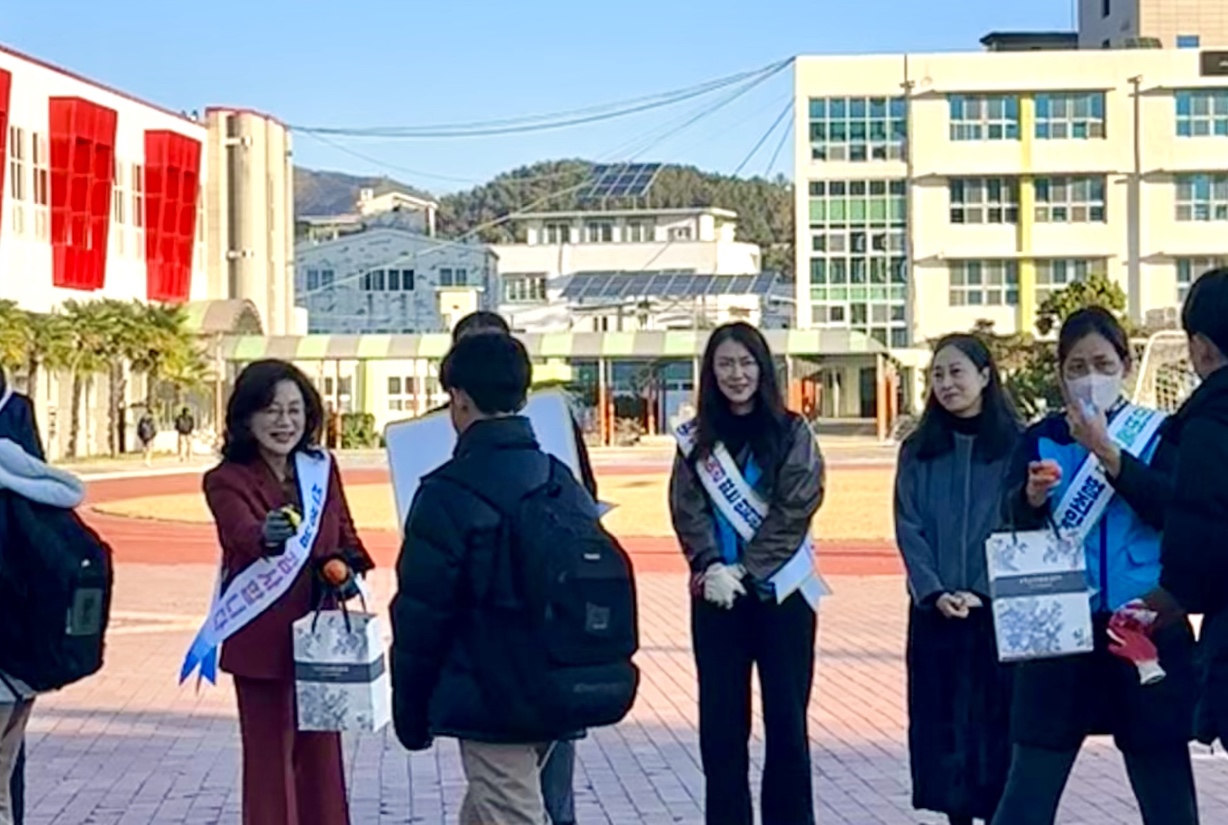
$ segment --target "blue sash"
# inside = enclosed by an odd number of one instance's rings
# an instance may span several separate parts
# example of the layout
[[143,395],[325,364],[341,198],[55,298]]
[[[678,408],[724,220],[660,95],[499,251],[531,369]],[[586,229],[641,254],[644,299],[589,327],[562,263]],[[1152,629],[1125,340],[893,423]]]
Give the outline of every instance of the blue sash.
[[[695,464],[700,482],[717,512],[718,522],[722,519],[735,530],[743,542],[750,543],[768,514],[769,506],[747,481],[724,445],[717,443],[711,454]],[[799,590],[813,609],[817,609],[821,598],[832,592],[816,569],[814,563],[814,547],[808,531],[796,552],[769,580],[774,590],[777,602],[781,603]],[[675,428],[675,438],[684,456],[689,457],[694,450],[697,421],[691,420]]]
[[286,542],[283,554],[275,557],[263,557],[241,572],[222,590],[226,571],[219,569],[214,595],[207,617],[185,656],[179,682],[183,683],[199,668],[200,677],[216,685],[218,652],[222,643],[258,617],[289,590],[311,556],[313,546],[318,535],[329,485],[331,458],[326,451],[315,457],[301,451],[295,454],[296,475],[305,512],[297,533]]

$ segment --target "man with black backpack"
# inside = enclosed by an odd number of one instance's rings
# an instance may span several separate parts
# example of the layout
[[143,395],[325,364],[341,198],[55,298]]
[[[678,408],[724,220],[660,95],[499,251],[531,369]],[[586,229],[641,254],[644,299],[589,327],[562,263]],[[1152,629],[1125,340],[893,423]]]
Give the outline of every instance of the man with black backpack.
[[506,335],[476,335],[462,338],[443,361],[440,379],[451,400],[449,413],[459,436],[453,459],[424,479],[410,508],[398,567],[399,589],[391,608],[394,641],[391,656],[396,730],[403,745],[412,751],[429,748],[434,736],[458,738],[469,787],[460,816],[461,825],[541,825],[545,817],[539,773],[553,742],[567,739],[580,730],[619,722],[631,708],[638,685],[638,671],[631,660],[638,646],[634,582],[628,556],[600,525],[596,503],[563,463],[541,451],[528,420],[518,414],[525,404],[532,365],[519,341]]

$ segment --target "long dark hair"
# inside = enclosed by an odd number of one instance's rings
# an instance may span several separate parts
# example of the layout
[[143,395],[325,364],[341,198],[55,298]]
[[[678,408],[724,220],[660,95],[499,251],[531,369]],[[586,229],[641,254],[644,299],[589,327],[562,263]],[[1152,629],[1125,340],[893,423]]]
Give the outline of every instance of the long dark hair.
[[[1020,420],[1014,405],[1002,385],[997,365],[991,352],[982,340],[971,334],[952,334],[939,340],[933,349],[934,357],[949,347],[954,347],[969,359],[978,371],[988,371],[988,382],[982,392],[982,409],[980,427],[974,448],[981,457],[991,461],[1002,457],[1010,451],[1021,428]],[[916,447],[917,458],[924,461],[933,459],[953,450],[955,442],[954,431],[955,416],[943,407],[931,385],[923,414],[916,430],[909,439]]]
[[729,433],[734,416],[728,400],[719,387],[715,373],[715,354],[719,346],[729,340],[738,343],[746,348],[758,366],[759,376],[751,415],[755,420],[750,443],[754,456],[770,485],[784,456],[789,417],[777,378],[775,363],[766,340],[757,328],[743,322],[735,322],[720,326],[712,332],[704,352],[700,373],[695,458],[707,457],[717,443]]
[[312,451],[318,442],[324,418],[322,401],[318,392],[302,371],[288,362],[272,359],[251,362],[239,375],[227,407],[222,455],[225,462],[250,463],[259,455],[258,445],[250,426],[252,417],[272,404],[278,383],[290,380],[299,387],[304,400],[305,424],[303,435],[294,451]]

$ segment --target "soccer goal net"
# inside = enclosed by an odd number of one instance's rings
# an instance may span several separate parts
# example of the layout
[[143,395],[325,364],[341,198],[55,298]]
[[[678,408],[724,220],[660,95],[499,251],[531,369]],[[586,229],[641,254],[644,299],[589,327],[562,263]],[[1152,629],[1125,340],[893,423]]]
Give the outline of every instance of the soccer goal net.
[[1184,333],[1177,331],[1165,331],[1154,334],[1141,344],[1141,353],[1137,358],[1137,382],[1134,393],[1134,403],[1172,413],[1179,407],[1198,384],[1198,378],[1189,361],[1187,339]]

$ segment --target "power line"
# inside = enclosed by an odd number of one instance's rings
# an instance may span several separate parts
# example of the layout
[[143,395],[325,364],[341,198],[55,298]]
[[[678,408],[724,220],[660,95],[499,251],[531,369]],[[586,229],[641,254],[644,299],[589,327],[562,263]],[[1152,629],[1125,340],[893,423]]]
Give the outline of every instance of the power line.
[[789,113],[794,103],[790,100],[744,159],[734,171],[732,177],[737,177],[751,160],[759,151],[767,140]]
[[602,106],[544,115],[471,123],[416,127],[345,127],[291,126],[293,131],[319,135],[369,138],[416,139],[483,137],[561,129],[600,122],[670,106],[751,80],[773,75],[791,64],[794,59],[790,58],[749,72],[744,72],[684,89]]
[[[524,214],[531,212],[557,198],[576,192],[589,186],[590,180],[549,193],[518,210],[475,226],[455,239],[438,241],[435,245],[359,270],[334,281],[328,286],[299,293],[304,297],[333,290],[338,286],[357,281],[369,273],[381,269],[398,266],[403,263],[437,251],[457,246],[464,246],[469,239]],[[634,163],[636,159],[659,144],[719,111],[791,65],[791,60],[775,64],[767,73],[760,73],[748,80],[716,104],[704,108],[679,126],[640,149],[621,164]]]
[[769,180],[774,169],[779,156],[791,133],[790,129],[786,128],[782,133],[781,138],[776,147],[772,155],[764,174],[764,178]]

